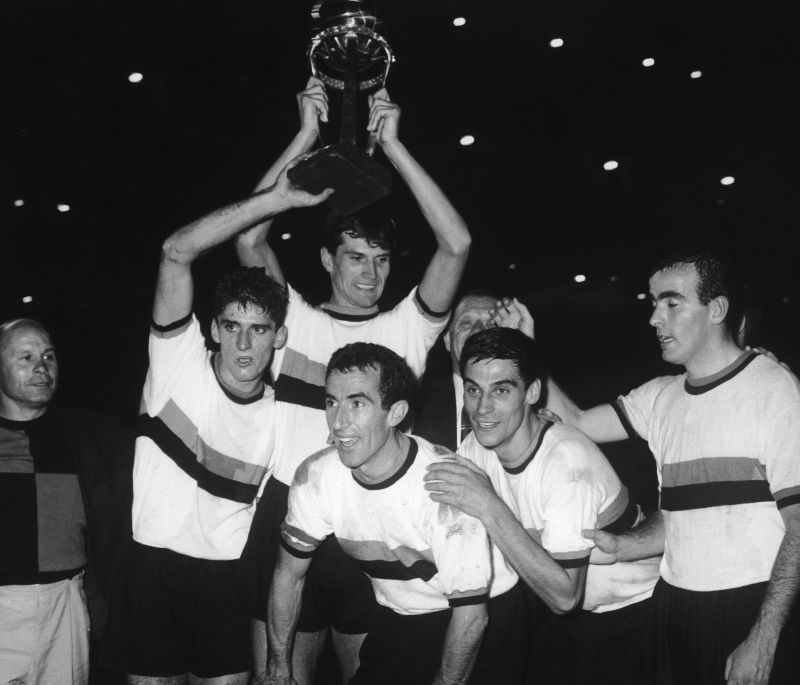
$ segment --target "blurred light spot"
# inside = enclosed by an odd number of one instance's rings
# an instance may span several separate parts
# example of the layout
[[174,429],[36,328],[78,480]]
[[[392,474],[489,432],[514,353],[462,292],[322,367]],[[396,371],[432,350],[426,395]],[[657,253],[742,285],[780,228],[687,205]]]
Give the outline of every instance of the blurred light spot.
[[132,72],[128,77],[129,82],[134,83],[138,83],[142,81],[143,79],[143,74],[139,72]]
[[25,202],[23,199],[16,199],[13,204],[14,204],[15,207],[20,207],[24,206]]
[[59,212],[64,213],[70,211],[71,208],[70,205],[61,203],[62,204],[57,204],[56,208]]
[[405,249],[403,249],[400,254],[404,257],[407,257],[411,255],[411,250],[407,248]]
[[562,47],[564,44],[564,40],[561,38],[554,38],[549,43],[551,47],[556,48]]
[[644,293],[640,293],[636,295],[636,299],[641,301],[647,299],[647,295]]
[[618,279],[618,277],[614,275],[613,275],[609,277],[609,281],[612,282],[616,282]]
[[645,67],[649,67],[654,66],[655,62],[654,58],[649,57],[642,60],[642,65]]
[[690,78],[695,79],[699,79],[702,75],[702,71],[698,70],[697,70],[690,72]]
[[465,17],[457,17],[453,19],[453,25],[457,27],[460,27],[465,25],[466,21]]
[[575,282],[580,283],[582,283],[586,281],[586,276],[582,274],[578,274],[573,277]]
[[292,236],[291,233],[282,233],[281,237],[283,240],[287,240],[291,239]]
[[730,176],[724,176],[720,181],[721,184],[727,186],[732,185],[735,181],[734,177]]
[[617,161],[613,160],[608,160],[610,161],[606,161],[603,165],[603,168],[608,171],[614,170],[618,168],[619,165]]
[[33,297],[29,295],[27,295],[22,297],[22,302],[26,304],[30,303],[33,301]]
[[516,268],[516,264],[514,263],[510,264],[508,266],[509,271],[510,270],[515,270]]
[[468,146],[472,145],[475,141],[475,140],[474,136],[470,135],[465,135],[459,141],[462,146]]
[[790,302],[790,298],[788,296],[784,296],[781,301],[783,302],[781,303],[787,304]]

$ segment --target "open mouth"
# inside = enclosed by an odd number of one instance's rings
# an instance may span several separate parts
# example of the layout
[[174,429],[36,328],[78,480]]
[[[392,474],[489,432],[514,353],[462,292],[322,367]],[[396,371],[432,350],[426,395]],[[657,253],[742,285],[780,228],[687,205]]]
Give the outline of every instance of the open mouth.
[[346,448],[351,448],[357,443],[358,439],[356,438],[345,438],[337,436],[337,440],[339,444]]

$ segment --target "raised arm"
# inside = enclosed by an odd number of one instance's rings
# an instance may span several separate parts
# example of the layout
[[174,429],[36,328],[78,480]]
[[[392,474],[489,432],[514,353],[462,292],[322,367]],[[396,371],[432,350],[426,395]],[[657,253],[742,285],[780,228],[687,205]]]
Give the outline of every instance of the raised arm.
[[411,155],[398,137],[400,108],[390,101],[387,89],[381,89],[371,96],[368,129],[374,133],[386,156],[409,187],[434,234],[437,244],[437,249],[427,267],[419,288],[420,297],[433,311],[443,312],[449,309],[465,267],[471,242],[471,237],[464,221],[436,183]]
[[530,536],[510,509],[495,492],[486,474],[471,461],[456,455],[456,462],[444,461],[429,465],[425,488],[431,492],[431,499],[453,506],[479,519],[486,529],[489,537],[528,586],[555,612],[561,614],[566,613],[579,606],[582,600],[587,567],[564,568],[551,557],[549,553]]
[[255,678],[256,684],[283,685],[295,685],[292,671],[292,647],[301,605],[301,596],[306,574],[310,563],[310,558],[297,558],[281,547],[270,589],[268,605],[267,622],[268,656],[266,670]]
[[[254,192],[258,192],[274,184],[281,170],[293,159],[310,151],[317,142],[319,135],[319,121],[328,122],[328,99],[324,84],[312,75],[303,90],[296,95],[300,118],[300,129],[288,146],[267,171],[257,185]],[[235,246],[240,263],[245,266],[265,266],[266,273],[284,286],[286,282],[276,255],[268,243],[268,235],[274,218],[270,217],[238,235],[235,241]]]
[[193,296],[192,264],[201,255],[231,238],[244,229],[293,207],[312,206],[324,201],[332,191],[328,189],[316,196],[293,187],[288,180],[284,168],[273,185],[241,201],[215,211],[178,230],[168,237],[163,243],[153,310],[153,321],[158,325],[168,325],[191,313]]
[[760,610],[747,638],[729,656],[726,663],[725,676],[729,685],[749,684],[766,685],[770,678],[778,639],[794,605],[800,590],[800,503],[780,509],[785,526],[784,538],[778,551]]
[[485,603],[453,607],[451,617],[444,639],[440,669],[433,681],[433,685],[462,685],[468,681],[489,619],[487,607]]
[[560,417],[562,421],[578,428],[597,443],[603,443],[623,440],[629,437],[618,415],[610,404],[604,404],[585,410],[580,409],[566,394],[555,381],[549,378],[547,388],[547,408]]

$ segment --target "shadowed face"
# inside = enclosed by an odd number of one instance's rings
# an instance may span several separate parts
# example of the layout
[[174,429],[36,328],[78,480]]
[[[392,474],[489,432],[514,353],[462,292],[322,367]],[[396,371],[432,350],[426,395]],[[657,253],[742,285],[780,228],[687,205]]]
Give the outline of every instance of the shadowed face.
[[376,306],[383,292],[390,270],[390,252],[383,248],[370,245],[366,239],[342,233],[342,242],[333,255],[324,247],[321,254],[323,266],[330,273],[332,288],[331,304],[361,309],[369,309]]
[[662,358],[668,362],[685,366],[704,354],[713,326],[710,304],[702,305],[698,296],[698,275],[693,264],[683,264],[678,266],[659,271],[652,276],[649,283],[650,294],[653,310],[649,322],[656,330],[658,339],[662,352]]
[[0,405],[6,417],[27,420],[43,414],[56,391],[59,371],[54,348],[49,335],[43,328],[23,322],[4,334],[0,340]]
[[457,371],[464,344],[469,336],[488,327],[491,323],[490,311],[494,308],[496,301],[488,295],[468,295],[459,302],[455,309],[444,340],[445,347],[450,352],[453,368]]
[[285,343],[287,330],[284,326],[276,327],[269,314],[262,309],[255,307],[243,307],[237,302],[231,302],[212,322],[211,331],[213,340],[221,345],[217,363],[217,372],[221,382],[236,394],[247,395],[259,390],[263,374],[271,361],[274,349],[279,349]]

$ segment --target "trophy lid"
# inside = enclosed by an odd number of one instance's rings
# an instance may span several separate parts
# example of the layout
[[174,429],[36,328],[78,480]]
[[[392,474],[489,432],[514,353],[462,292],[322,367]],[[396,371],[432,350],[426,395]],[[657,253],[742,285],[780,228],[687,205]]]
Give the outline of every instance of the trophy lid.
[[307,53],[312,74],[320,79],[328,86],[336,90],[344,90],[344,80],[349,58],[354,58],[359,91],[381,88],[385,83],[394,56],[387,41],[377,33],[376,28],[379,24],[371,4],[366,0],[318,0],[311,9],[313,35]]

